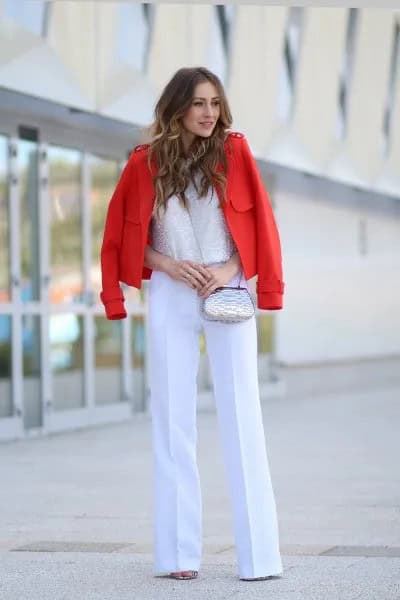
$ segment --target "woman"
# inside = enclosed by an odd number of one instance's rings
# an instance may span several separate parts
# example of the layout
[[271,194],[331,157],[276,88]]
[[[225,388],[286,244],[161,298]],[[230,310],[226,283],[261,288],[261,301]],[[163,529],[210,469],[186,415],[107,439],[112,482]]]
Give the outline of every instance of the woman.
[[218,77],[206,68],[180,68],[165,87],[155,107],[155,120],[151,127],[151,142],[136,147],[123,171],[108,208],[101,254],[103,288],[100,295],[109,320],[127,317],[120,281],[140,288],[143,279],[149,279],[148,309],[150,396],[153,450],[154,544],[154,572],[179,579],[191,579],[197,576],[201,559],[202,513],[200,482],[196,459],[196,379],[199,356],[199,332],[205,333],[232,508],[239,577],[246,580],[264,579],[282,574],[277,515],[267,456],[259,395],[257,364],[257,336],[255,316],[238,323],[227,323],[205,320],[199,310],[200,302],[220,286],[247,285],[247,280],[257,274],[257,304],[260,309],[281,310],[284,287],[279,235],[267,194],[245,136],[239,132],[230,132],[232,118],[223,87]]

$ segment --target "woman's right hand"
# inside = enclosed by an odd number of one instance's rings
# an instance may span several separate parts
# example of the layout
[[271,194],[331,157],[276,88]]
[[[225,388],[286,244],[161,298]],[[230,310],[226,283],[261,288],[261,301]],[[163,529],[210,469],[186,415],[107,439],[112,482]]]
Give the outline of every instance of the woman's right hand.
[[164,269],[167,274],[172,278],[179,281],[182,281],[193,289],[200,289],[207,283],[211,276],[207,268],[201,264],[188,260],[178,260],[168,257],[168,259],[165,263]]

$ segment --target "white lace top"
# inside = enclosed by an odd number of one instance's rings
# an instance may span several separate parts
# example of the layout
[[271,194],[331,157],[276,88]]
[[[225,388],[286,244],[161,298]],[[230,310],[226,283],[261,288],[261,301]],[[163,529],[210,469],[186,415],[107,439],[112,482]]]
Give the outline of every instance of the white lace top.
[[[210,186],[207,196],[200,197],[191,181],[185,193],[188,200],[188,208],[191,216],[181,204],[178,196],[174,195],[167,199],[167,207],[159,220],[152,216],[150,223],[153,249],[179,260],[187,259],[208,265],[227,261],[236,251],[236,246],[228,229],[223,211],[220,207],[217,193],[214,187]],[[195,176],[197,184],[200,180],[201,173],[197,172]]]

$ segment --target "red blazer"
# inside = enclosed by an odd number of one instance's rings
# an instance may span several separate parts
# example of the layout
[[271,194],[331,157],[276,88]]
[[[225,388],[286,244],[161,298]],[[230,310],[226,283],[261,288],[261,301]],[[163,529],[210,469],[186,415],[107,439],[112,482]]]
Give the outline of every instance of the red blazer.
[[[282,310],[284,288],[280,239],[272,209],[256,163],[244,134],[232,131],[226,138],[225,147],[228,162],[226,195],[227,203],[222,205],[227,224],[240,256],[245,278],[249,279],[258,274],[256,288],[258,309]],[[108,207],[101,250],[102,289],[100,296],[108,319],[122,319],[128,315],[124,307],[124,296],[119,281],[141,289],[142,280],[150,279],[152,270],[144,265],[144,254],[146,245],[151,243],[149,224],[154,203],[154,188],[151,174],[147,164],[147,150],[150,144],[143,144],[135,147],[122,172]],[[217,170],[222,172],[222,165],[218,164]],[[216,190],[220,197],[221,193],[217,185]]]

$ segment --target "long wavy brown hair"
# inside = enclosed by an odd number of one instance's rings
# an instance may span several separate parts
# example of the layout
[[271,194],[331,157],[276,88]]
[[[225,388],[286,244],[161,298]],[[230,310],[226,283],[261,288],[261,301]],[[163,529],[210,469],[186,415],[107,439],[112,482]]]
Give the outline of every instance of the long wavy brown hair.
[[[226,176],[227,162],[224,143],[232,123],[232,116],[223,86],[219,78],[205,67],[187,67],[178,69],[164,88],[154,110],[154,120],[148,129],[151,139],[148,154],[148,165],[151,171],[153,161],[157,161],[158,173],[153,178],[155,197],[153,214],[159,214],[161,207],[165,209],[168,198],[176,193],[183,206],[187,208],[185,189],[191,180],[195,186],[194,174],[198,169],[202,174],[198,190],[201,197],[206,195],[210,186],[217,185],[221,191],[223,203],[226,199]],[[181,133],[183,128],[182,118],[191,105],[196,85],[209,80],[216,88],[220,99],[220,115],[213,131],[209,137],[196,136],[189,149],[189,156],[185,156]],[[222,163],[222,172],[216,172],[216,166]]]

